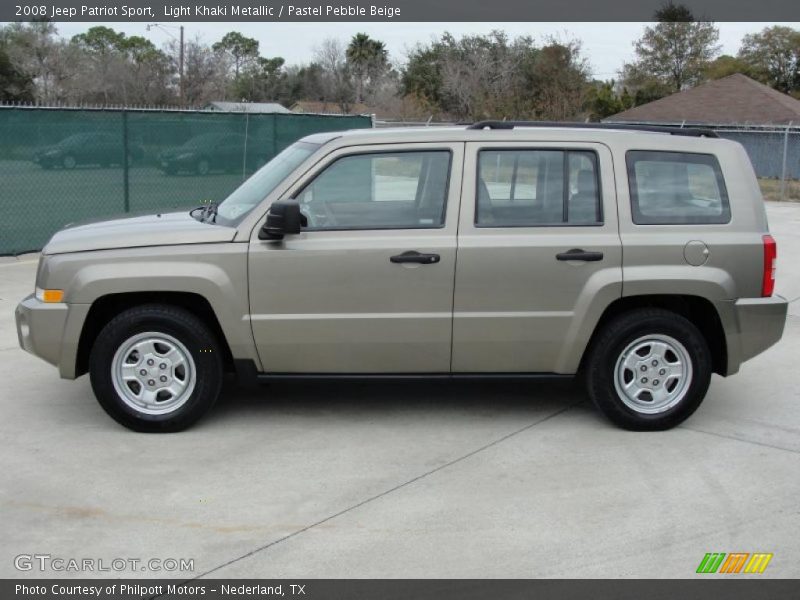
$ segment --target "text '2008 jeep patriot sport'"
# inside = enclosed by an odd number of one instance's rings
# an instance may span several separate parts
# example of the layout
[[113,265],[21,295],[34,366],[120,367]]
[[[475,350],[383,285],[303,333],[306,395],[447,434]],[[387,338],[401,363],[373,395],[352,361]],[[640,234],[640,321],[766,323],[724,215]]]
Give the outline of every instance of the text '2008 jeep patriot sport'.
[[773,294],[776,252],[755,174],[741,145],[699,130],[488,122],[466,127],[340,132],[311,135],[285,149],[216,207],[66,227],[54,235],[41,254],[34,293],[18,304],[16,319],[21,347],[57,366],[63,379],[89,373],[98,402],[118,422],[139,431],[175,431],[193,424],[215,403],[226,368],[250,380],[293,377],[518,376],[582,374],[596,407],[621,427],[648,430],[671,428],[691,415],[705,396],[713,372],[726,376],[780,339],[786,319],[787,301]]

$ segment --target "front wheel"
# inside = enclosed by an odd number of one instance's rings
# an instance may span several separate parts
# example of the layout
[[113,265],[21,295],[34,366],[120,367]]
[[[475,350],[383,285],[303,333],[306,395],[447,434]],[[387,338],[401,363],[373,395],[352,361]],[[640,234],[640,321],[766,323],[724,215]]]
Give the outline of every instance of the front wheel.
[[667,310],[653,308],[634,310],[614,318],[602,330],[592,344],[586,366],[586,378],[589,395],[599,410],[617,425],[630,430],[663,430],[676,426],[688,418],[698,407],[704,398],[708,388],[712,371],[711,355],[707,342],[696,326],[683,316]]
[[151,304],[126,310],[110,321],[100,332],[90,354],[90,375],[92,387],[101,406],[114,420],[131,429],[144,432],[173,432],[187,428],[198,420],[212,407],[220,392],[223,372],[219,345],[212,332],[192,313],[174,306]]

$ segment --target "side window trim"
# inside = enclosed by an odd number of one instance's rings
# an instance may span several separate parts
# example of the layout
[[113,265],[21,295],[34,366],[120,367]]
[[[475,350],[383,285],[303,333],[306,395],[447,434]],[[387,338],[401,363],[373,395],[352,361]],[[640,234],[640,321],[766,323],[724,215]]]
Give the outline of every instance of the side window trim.
[[[732,216],[726,182],[717,156],[712,153],[706,153],[686,151],[635,149],[631,149],[626,152],[626,171],[628,182],[632,224],[641,226],[662,225],[682,226],[701,225],[722,225],[730,223]],[[637,153],[671,155],[685,157],[686,164],[703,164],[711,167],[714,173],[720,198],[721,214],[717,217],[710,216],[691,219],[687,216],[674,218],[666,217],[648,217],[641,212],[639,202],[639,189],[635,169],[636,160],[631,157]]]
[[288,198],[295,200],[321,175],[338,162],[343,159],[359,156],[390,155],[396,154],[446,152],[448,157],[443,198],[442,216],[440,225],[430,226],[402,227],[390,226],[372,226],[314,227],[305,227],[301,230],[307,232],[330,231],[378,231],[393,230],[397,231],[410,230],[430,230],[445,229],[447,222],[447,207],[449,199],[453,167],[453,151],[452,147],[432,145],[430,148],[426,147],[383,149],[365,149],[339,155],[324,164],[318,169],[299,187]]
[[[473,227],[484,229],[531,228],[566,227],[601,227],[605,225],[604,218],[602,180],[600,170],[600,161],[597,149],[589,147],[555,146],[482,146],[475,149],[475,182]],[[478,193],[481,181],[480,164],[480,153],[485,152],[516,152],[512,179],[512,200],[520,152],[535,152],[554,151],[563,153],[562,222],[544,223],[496,224],[479,222],[479,205]],[[597,198],[596,203],[596,221],[591,223],[569,223],[569,171],[568,167],[570,154],[591,154],[594,171]]]

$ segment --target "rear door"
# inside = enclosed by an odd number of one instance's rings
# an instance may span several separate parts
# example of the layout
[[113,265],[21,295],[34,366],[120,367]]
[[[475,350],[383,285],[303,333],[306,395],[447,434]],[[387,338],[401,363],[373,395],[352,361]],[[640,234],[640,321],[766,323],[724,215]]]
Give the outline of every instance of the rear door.
[[466,145],[464,187],[459,229],[459,245],[454,298],[453,346],[452,371],[457,372],[489,372],[574,373],[597,318],[608,303],[622,295],[621,246],[617,222],[616,193],[611,153],[606,146],[596,143],[472,143]]

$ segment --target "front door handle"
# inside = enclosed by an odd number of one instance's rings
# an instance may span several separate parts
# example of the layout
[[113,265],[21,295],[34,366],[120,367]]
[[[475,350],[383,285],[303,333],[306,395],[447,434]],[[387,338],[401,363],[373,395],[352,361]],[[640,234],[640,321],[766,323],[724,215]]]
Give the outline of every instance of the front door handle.
[[556,259],[560,261],[580,261],[593,262],[602,260],[604,256],[602,252],[590,251],[585,251],[581,249],[573,249],[556,255]]
[[409,263],[430,264],[434,264],[440,262],[440,255],[432,253],[428,254],[415,251],[406,251],[401,254],[390,257],[390,261],[393,263]]

